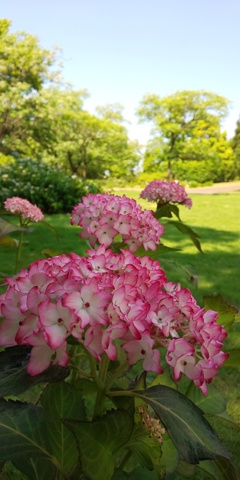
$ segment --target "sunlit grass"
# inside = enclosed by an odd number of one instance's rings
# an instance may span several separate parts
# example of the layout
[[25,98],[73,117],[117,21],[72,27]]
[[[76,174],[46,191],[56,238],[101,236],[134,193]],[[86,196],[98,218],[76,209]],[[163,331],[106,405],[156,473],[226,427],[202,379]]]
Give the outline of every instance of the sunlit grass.
[[[164,220],[165,232],[163,243],[169,246],[182,248],[181,252],[173,252],[164,256],[161,260],[170,280],[178,281],[180,279],[183,286],[189,287],[200,304],[202,304],[204,295],[220,293],[228,302],[240,306],[239,278],[240,260],[240,193],[233,194],[205,195],[192,195],[193,205],[191,211],[184,207],[180,207],[180,214],[183,221],[201,236],[201,243],[204,254],[200,254],[193,245],[188,237],[179,232]],[[70,215],[54,215],[46,217],[46,221],[54,227],[57,236],[43,224],[34,224],[32,232],[25,235],[21,268],[38,259],[42,258],[44,250],[50,250],[53,254],[75,252],[83,256],[87,247],[86,243],[79,238],[79,228],[70,226]],[[233,456],[235,462],[240,471],[239,447],[240,437],[239,431],[240,423],[240,395],[239,391],[240,373],[238,369],[222,368],[214,382],[228,401],[228,412],[234,419],[238,423],[239,427],[233,427],[222,420],[209,419]],[[6,247],[0,247],[0,270],[9,275],[14,273],[16,251]],[[198,288],[189,284],[173,266],[169,266],[169,260],[188,266],[198,277]],[[155,205],[139,199],[139,191],[114,190],[114,193],[120,195],[125,194],[129,197],[134,198],[145,208],[155,210]],[[240,332],[236,329],[236,340],[239,336]],[[181,478],[175,475],[174,480]],[[195,480],[202,478],[200,474]],[[17,234],[13,234],[17,239]]]
[[[173,269],[164,264],[165,259],[171,259],[189,267],[198,277],[198,290],[193,287],[195,295],[201,302],[203,295],[220,293],[230,302],[240,306],[239,276],[240,260],[240,194],[230,193],[232,194],[200,195],[195,194],[191,196],[193,200],[193,208],[190,210],[183,206],[179,207],[182,221],[192,228],[195,232],[199,234],[202,248],[204,253],[203,255],[198,252],[188,237],[180,233],[175,227],[168,225],[166,219],[161,221],[165,226],[165,233],[161,241],[168,246],[181,248],[182,252],[173,252],[168,254],[162,258],[162,263],[166,268],[169,278],[175,281],[179,280]],[[115,190],[114,193],[118,195],[126,194],[128,196],[137,200],[144,208],[155,209],[155,204],[139,199],[139,195],[140,191]],[[186,284],[184,278],[181,279],[182,284]]]

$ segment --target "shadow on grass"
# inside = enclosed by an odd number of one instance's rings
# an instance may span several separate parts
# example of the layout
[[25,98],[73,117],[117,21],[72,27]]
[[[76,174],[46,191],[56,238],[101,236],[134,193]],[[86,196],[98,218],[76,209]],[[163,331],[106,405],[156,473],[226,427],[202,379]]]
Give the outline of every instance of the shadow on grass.
[[[239,236],[236,232],[232,232],[202,227],[191,227],[199,235],[204,255],[198,252],[187,235],[182,234],[171,225],[167,225],[162,239],[164,244],[181,248],[181,252],[173,252],[163,255],[160,259],[169,279],[176,282],[181,280],[182,286],[189,287],[201,305],[203,295],[220,293],[228,302],[238,305],[240,304],[240,297],[238,288],[240,260],[238,244]],[[52,231],[43,224],[35,224],[31,233],[25,234],[24,239],[23,254],[21,268],[27,267],[32,262],[43,257],[43,250],[49,250],[55,254],[75,252],[79,255],[84,255],[89,245],[79,237],[80,227],[70,225],[69,217],[65,215],[55,215],[46,219],[56,229],[57,239]],[[0,271],[10,275],[14,273],[16,251],[6,247],[0,247]],[[190,268],[191,272],[198,276],[198,289],[188,283],[176,268],[169,266],[170,261],[177,262],[182,265]]]
[[166,269],[169,280],[177,281],[181,281],[182,285],[189,288],[189,284],[183,276],[179,278],[179,271],[175,271],[171,266],[171,262],[176,262],[190,269],[190,271],[198,277],[198,290],[191,285],[191,289],[198,300],[202,302],[202,296],[208,294],[215,294],[220,293],[228,302],[240,305],[239,280],[240,256],[239,252],[240,242],[239,233],[202,227],[191,227],[198,234],[204,254],[198,252],[187,235],[182,234],[173,226],[167,224],[164,237],[162,239],[164,244],[171,246],[179,247],[183,251],[175,252],[170,252],[162,257],[162,264]]

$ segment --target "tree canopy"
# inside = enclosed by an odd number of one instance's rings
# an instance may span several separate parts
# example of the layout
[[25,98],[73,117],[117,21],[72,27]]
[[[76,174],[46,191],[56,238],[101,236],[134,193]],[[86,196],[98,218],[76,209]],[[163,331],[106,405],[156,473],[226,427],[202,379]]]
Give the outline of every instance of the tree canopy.
[[70,86],[58,81],[59,74],[55,71],[56,67],[56,52],[44,49],[39,45],[37,37],[22,32],[14,34],[9,32],[10,24],[7,20],[0,20],[0,27],[0,143],[0,154],[4,163],[15,154],[22,158],[30,157],[59,165],[68,172],[84,178],[100,178],[105,175],[124,176],[132,175],[135,167],[139,162],[138,147],[137,143],[129,141],[127,130],[124,125],[123,108],[118,104],[109,105],[98,107],[96,115],[91,114],[84,109],[84,101],[89,93],[84,89],[76,91]]
[[37,37],[22,32],[14,34],[9,33],[10,22],[6,20],[0,20],[0,154],[7,156],[15,152],[21,154],[25,154],[36,140],[35,136],[36,132],[36,125],[33,126],[34,118],[34,113],[38,107],[38,97],[44,83],[49,82],[54,80],[54,72],[50,70],[55,61],[55,52],[44,49],[39,46]]
[[163,162],[167,163],[168,175],[169,180],[173,175],[173,165],[174,161],[182,162],[191,161],[216,161],[221,160],[222,153],[228,151],[228,155],[232,156],[232,151],[226,139],[226,134],[221,132],[221,122],[227,116],[229,101],[223,97],[210,92],[201,91],[189,91],[176,92],[175,94],[162,98],[154,94],[146,95],[143,99],[138,110],[140,121],[150,121],[153,126],[152,135],[153,139],[149,143],[146,152],[144,167],[148,170],[157,169]]

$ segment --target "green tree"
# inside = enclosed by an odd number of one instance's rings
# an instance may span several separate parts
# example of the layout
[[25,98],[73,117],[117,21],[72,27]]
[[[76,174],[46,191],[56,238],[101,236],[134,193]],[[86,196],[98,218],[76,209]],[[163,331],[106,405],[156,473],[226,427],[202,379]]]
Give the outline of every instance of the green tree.
[[226,138],[226,134],[221,132],[221,121],[226,117],[229,103],[224,97],[211,93],[203,91],[182,91],[161,99],[158,95],[151,94],[144,97],[138,110],[140,121],[151,121],[154,127],[152,134],[155,141],[151,141],[147,148],[144,168],[149,168],[151,164],[151,158],[155,168],[163,163],[167,163],[168,179],[173,176],[173,163],[176,161],[195,161],[210,160],[214,162],[221,161],[221,152],[228,150],[228,154],[231,158],[232,153]]
[[33,147],[40,142],[46,144],[49,140],[48,131],[39,133],[38,125],[35,121],[35,115],[38,108],[38,103],[39,93],[45,83],[56,80],[56,73],[51,70],[56,60],[56,52],[52,52],[43,48],[39,45],[37,37],[21,32],[14,34],[9,32],[10,24],[9,20],[0,20],[0,155],[5,157],[10,155],[14,152],[27,156],[32,153]]
[[238,120],[236,128],[234,137],[233,137],[231,142],[232,148],[234,152],[235,163],[236,173],[236,177],[239,178],[240,178],[240,120]]
[[49,127],[53,133],[54,141],[50,143],[46,151],[45,157],[51,161],[60,164],[66,171],[86,179],[101,178],[108,174],[116,177],[132,175],[135,167],[139,162],[139,156],[137,150],[138,145],[134,142],[129,141],[126,129],[119,121],[121,120],[118,115],[109,118],[109,107],[104,108],[98,110],[101,118],[88,112],[83,109],[83,100],[87,95],[87,91],[81,91],[77,92],[69,90],[60,91],[54,88],[43,93],[46,99],[45,107],[48,111],[47,118],[51,120]]

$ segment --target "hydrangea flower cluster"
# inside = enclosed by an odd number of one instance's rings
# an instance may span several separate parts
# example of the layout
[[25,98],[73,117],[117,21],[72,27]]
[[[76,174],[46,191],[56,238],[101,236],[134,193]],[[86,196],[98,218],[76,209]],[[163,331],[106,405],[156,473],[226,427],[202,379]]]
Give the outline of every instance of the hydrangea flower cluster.
[[183,186],[178,183],[174,182],[169,182],[160,180],[156,180],[149,183],[143,191],[141,192],[140,197],[149,201],[154,202],[161,204],[169,203],[169,202],[182,204],[186,206],[189,210],[192,206],[192,199],[188,197],[187,193]]
[[107,249],[113,242],[114,238],[120,234],[122,238],[123,242],[127,244],[130,251],[135,252],[138,248],[142,246],[146,249],[156,250],[156,245],[160,243],[159,237],[163,235],[164,229],[153,216],[153,212],[149,210],[142,210],[141,206],[133,199],[129,199],[125,195],[121,197],[111,194],[91,194],[82,198],[82,202],[75,206],[71,218],[71,224],[75,224],[81,226],[82,230],[80,234],[81,238],[87,239],[93,248],[97,243],[104,245]]
[[8,211],[14,214],[21,215],[22,218],[30,221],[33,222],[43,221],[44,220],[44,216],[40,208],[33,204],[27,200],[20,197],[14,196],[15,197],[8,198],[4,203],[4,208]]
[[184,373],[206,395],[207,385],[217,373],[218,369],[224,362],[228,355],[221,350],[223,340],[226,336],[226,331],[217,322],[217,313],[210,310],[206,312],[198,306],[190,291],[168,281],[158,262],[146,257],[136,257],[128,250],[124,250],[119,254],[115,254],[101,245],[97,249],[88,251],[88,257],[80,257],[73,253],[68,256],[64,254],[48,259],[42,259],[31,264],[28,270],[22,270],[17,277],[6,279],[8,290],[0,296],[0,316],[4,319],[0,327],[0,346],[28,345],[32,347],[30,359],[27,370],[30,375],[36,375],[47,369],[51,363],[66,366],[69,361],[69,354],[67,350],[67,339],[71,335],[77,339],[91,355],[100,361],[104,352],[112,362],[118,359],[118,347],[125,351],[128,364],[133,365],[141,359],[143,370],[162,373],[160,351],[164,352],[167,363],[172,367],[174,379],[178,381]]

